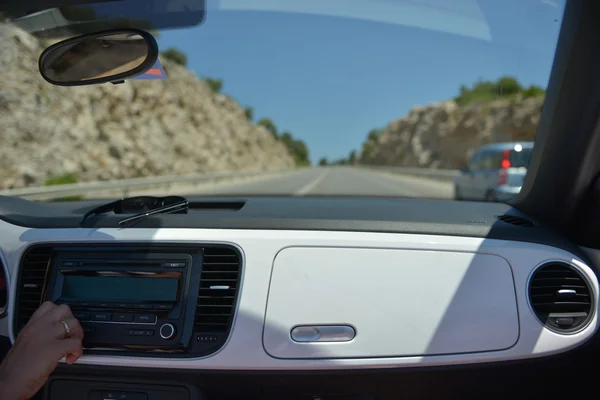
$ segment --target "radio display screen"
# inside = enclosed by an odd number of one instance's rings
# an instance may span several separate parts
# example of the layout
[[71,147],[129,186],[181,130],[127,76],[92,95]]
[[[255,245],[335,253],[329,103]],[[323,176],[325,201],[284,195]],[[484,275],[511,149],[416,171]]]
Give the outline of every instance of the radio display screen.
[[71,301],[96,301],[119,302],[175,302],[177,299],[178,285],[178,278],[174,278],[121,277],[89,276],[73,275],[65,275],[62,288],[61,299],[67,299]]

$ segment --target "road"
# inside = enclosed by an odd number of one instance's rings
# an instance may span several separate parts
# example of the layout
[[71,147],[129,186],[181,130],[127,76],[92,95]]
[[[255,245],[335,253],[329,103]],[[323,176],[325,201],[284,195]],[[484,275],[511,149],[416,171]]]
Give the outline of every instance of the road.
[[327,168],[309,168],[233,183],[216,184],[205,188],[195,190],[195,194],[236,195],[295,195],[300,196],[321,195],[328,196],[361,195],[384,196],[442,198],[448,199],[453,197],[453,185],[449,182],[444,182],[426,178],[399,175],[387,172],[347,167],[331,167]]

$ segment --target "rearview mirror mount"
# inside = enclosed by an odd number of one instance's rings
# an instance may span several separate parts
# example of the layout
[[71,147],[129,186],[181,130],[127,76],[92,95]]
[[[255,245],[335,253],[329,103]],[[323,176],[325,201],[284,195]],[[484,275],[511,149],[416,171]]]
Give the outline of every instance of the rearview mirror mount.
[[155,39],[150,33],[136,29],[116,29],[82,35],[62,41],[51,46],[42,53],[39,60],[39,69],[42,76],[45,80],[54,85],[65,86],[77,86],[98,84],[110,82],[117,83],[144,73],[153,67],[158,57],[158,47]]

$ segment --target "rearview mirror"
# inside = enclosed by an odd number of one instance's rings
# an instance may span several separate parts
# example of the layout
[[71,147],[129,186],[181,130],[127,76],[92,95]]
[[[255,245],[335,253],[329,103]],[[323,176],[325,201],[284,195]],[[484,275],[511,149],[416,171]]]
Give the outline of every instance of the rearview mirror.
[[158,58],[158,47],[156,41],[152,35],[144,31],[135,29],[119,29],[83,35],[62,41],[46,49],[40,57],[39,64],[40,73],[46,81],[54,85],[69,86],[89,85],[110,82],[116,83],[143,73],[152,68]]

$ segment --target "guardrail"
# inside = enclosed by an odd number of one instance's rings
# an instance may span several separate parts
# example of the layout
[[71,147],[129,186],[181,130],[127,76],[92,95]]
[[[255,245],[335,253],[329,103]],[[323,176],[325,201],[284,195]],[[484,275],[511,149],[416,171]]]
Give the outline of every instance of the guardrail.
[[128,196],[130,192],[136,190],[156,188],[169,188],[175,185],[188,184],[198,184],[215,183],[223,180],[245,178],[257,176],[267,176],[273,174],[277,174],[285,171],[280,170],[276,171],[271,171],[263,169],[258,170],[238,171],[226,171],[187,175],[150,177],[108,181],[104,181],[37,187],[30,187],[0,191],[0,195],[5,196],[15,196],[30,200],[50,200],[73,196],[88,195],[92,193],[107,192],[117,192],[124,196]]
[[450,182],[454,180],[459,174],[458,170],[437,169],[427,168],[416,168],[394,167],[387,166],[367,165],[363,165],[360,167],[371,169],[380,170],[397,174],[422,177]]

